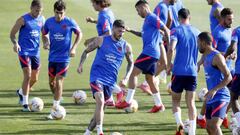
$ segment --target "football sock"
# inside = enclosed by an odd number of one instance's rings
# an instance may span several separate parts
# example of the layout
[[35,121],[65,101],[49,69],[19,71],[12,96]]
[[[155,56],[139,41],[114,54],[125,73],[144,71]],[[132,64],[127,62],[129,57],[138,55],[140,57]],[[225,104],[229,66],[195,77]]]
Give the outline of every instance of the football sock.
[[154,101],[156,106],[161,106],[162,104],[160,94],[158,91],[157,93],[153,94],[152,93]]
[[132,102],[135,92],[135,90],[133,89],[128,89],[127,97],[126,98],[126,102],[130,104]]

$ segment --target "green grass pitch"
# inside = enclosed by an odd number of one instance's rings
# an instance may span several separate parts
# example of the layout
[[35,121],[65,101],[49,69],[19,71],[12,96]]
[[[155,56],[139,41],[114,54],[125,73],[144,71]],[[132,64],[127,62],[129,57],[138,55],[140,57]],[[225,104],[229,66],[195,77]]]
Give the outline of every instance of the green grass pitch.
[[[24,113],[20,111],[21,107],[17,104],[18,99],[14,92],[21,86],[22,76],[22,72],[16,55],[12,49],[12,45],[9,38],[9,32],[18,17],[29,11],[31,0],[1,0],[0,7],[0,68],[0,135],[22,135],[26,134],[51,135],[68,135],[83,134],[92,116],[95,107],[89,87],[89,70],[93,60],[95,53],[91,54],[85,63],[84,68],[84,74],[78,75],[76,70],[81,54],[84,48],[83,42],[80,43],[77,52],[77,57],[72,59],[69,71],[64,83],[64,91],[63,93],[64,101],[63,105],[67,111],[67,115],[65,119],[61,121],[46,121],[44,118],[49,112],[52,105],[52,95],[48,86],[47,63],[48,51],[41,49],[41,59],[42,65],[38,83],[34,87],[35,90],[30,94],[30,98],[38,96],[43,99],[45,103],[44,111],[37,113]],[[152,97],[146,95],[137,90],[135,98],[139,103],[139,111],[133,114],[126,114],[122,110],[110,109],[106,109],[104,121],[104,130],[107,135],[115,131],[123,133],[125,135],[171,135],[175,133],[176,124],[171,111],[171,99],[166,90],[166,85],[162,84],[160,88],[162,99],[166,107],[166,111],[162,113],[151,114],[145,113],[152,107],[153,103]],[[80,26],[84,35],[83,40],[97,35],[94,24],[87,24],[84,17],[91,16],[96,18],[97,14],[92,8],[90,0],[66,0],[67,4],[67,15],[75,19]],[[143,20],[137,14],[134,7],[136,0],[113,0],[111,8],[115,14],[116,18],[123,19],[129,27],[139,30],[141,30]],[[207,4],[206,0],[183,0],[185,7],[189,8],[191,12],[191,23],[202,31],[209,30],[209,21],[208,17],[210,8]],[[74,105],[71,97],[73,92],[79,89],[86,90],[88,97],[86,104],[82,106]],[[132,34],[126,33],[123,37],[133,46],[134,58],[138,56],[142,47],[141,39],[134,36]],[[240,13],[239,9],[240,1],[236,0],[226,0],[222,2],[225,7],[230,7],[234,10],[235,20],[233,27],[238,26],[240,18]],[[47,18],[53,15],[53,0],[43,0],[44,4],[44,8],[43,15]],[[198,80],[198,89],[205,87],[205,81],[201,70]],[[182,116],[183,120],[187,118],[187,111],[184,99],[181,104],[182,108]],[[119,74],[119,79],[121,79],[125,73],[125,68],[126,62],[124,62]],[[150,0],[150,5],[152,10],[158,2],[158,0]],[[202,135],[207,134],[205,130],[201,129],[197,129],[197,134]],[[196,105],[199,111],[202,103],[196,100]],[[223,129],[224,135],[231,134],[228,129]],[[143,76],[139,76],[139,82],[143,81]]]

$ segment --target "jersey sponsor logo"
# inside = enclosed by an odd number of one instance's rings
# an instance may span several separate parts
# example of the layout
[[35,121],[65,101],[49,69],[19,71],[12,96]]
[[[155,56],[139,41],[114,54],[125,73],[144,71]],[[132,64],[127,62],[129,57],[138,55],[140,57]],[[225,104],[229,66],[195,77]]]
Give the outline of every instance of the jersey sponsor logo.
[[65,38],[63,34],[59,33],[56,33],[53,35],[55,40],[58,41],[63,41]]
[[33,37],[39,37],[40,35],[39,31],[37,30],[32,30],[31,32],[30,30],[30,35]]
[[110,53],[111,54],[106,54],[105,57],[108,63],[116,63],[117,62],[116,57],[115,55]]

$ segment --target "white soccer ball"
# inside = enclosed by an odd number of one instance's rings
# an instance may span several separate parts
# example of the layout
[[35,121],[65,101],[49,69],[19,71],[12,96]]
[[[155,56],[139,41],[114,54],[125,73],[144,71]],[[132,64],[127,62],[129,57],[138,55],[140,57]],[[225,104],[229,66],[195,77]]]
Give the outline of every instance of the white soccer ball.
[[240,128],[238,127],[234,128],[232,131],[232,135],[240,135]]
[[123,135],[121,133],[117,132],[113,132],[109,135]]
[[133,99],[129,107],[124,108],[124,109],[126,113],[133,113],[137,111],[138,109],[138,102],[134,99]]
[[234,114],[231,114],[231,118],[229,126],[229,128],[232,132],[236,127],[237,129],[237,120]]
[[57,106],[53,106],[50,113],[52,114],[50,115],[54,118],[52,119],[60,120],[64,119],[66,115],[66,111],[64,107],[59,105]]
[[205,99],[205,95],[207,94],[208,90],[207,88],[202,88],[198,94],[198,97],[199,101],[204,101]]
[[39,112],[43,110],[44,104],[44,103],[42,99],[38,97],[35,97],[31,99],[29,106],[31,111],[35,112]]
[[184,133],[188,134],[189,133],[190,123],[189,119],[186,119],[183,123],[183,127]]
[[74,103],[76,104],[80,104],[81,105],[85,103],[87,98],[86,92],[85,92],[82,90],[78,90],[74,92],[72,96],[73,98]]

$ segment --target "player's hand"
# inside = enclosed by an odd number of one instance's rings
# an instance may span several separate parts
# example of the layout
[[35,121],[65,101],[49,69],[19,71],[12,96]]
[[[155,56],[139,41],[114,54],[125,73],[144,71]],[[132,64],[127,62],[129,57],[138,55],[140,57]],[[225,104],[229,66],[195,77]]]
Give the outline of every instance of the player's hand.
[[17,53],[22,50],[21,49],[21,48],[18,43],[13,46],[13,51]]
[[128,79],[125,78],[123,79],[119,82],[119,86],[124,88],[128,87],[127,86]]
[[86,17],[86,21],[91,23],[95,23],[96,21],[91,17]]
[[128,26],[125,26],[125,30],[128,32],[132,31],[131,30]]
[[215,96],[216,92],[215,90],[212,90],[208,91],[208,92],[205,96],[206,101],[209,101],[210,100]]
[[49,43],[45,43],[43,46],[43,47],[45,50],[49,50],[50,48],[50,44]]
[[80,75],[83,71],[83,69],[82,65],[79,65],[78,69],[77,67],[77,71]]
[[76,50],[75,49],[71,49],[70,52],[70,57],[75,57],[76,53]]
[[233,52],[229,57],[230,57],[230,59],[234,60],[238,57],[237,56],[236,52]]

